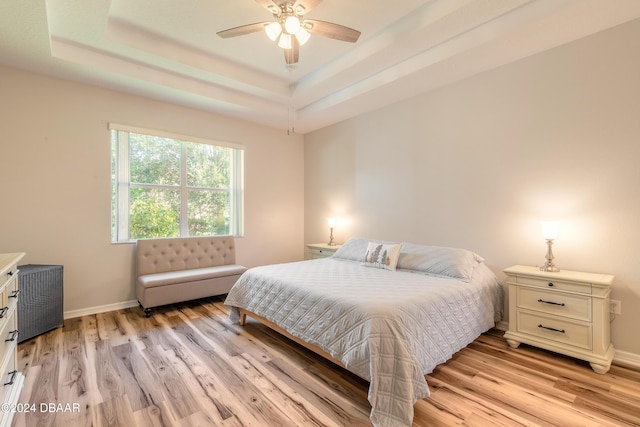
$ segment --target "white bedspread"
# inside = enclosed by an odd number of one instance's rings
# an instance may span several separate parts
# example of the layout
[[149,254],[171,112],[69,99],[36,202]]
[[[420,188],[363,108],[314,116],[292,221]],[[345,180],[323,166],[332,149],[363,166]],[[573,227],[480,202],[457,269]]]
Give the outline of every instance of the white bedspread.
[[231,320],[239,321],[237,307],[246,309],[273,322],[304,341],[318,346],[343,363],[348,370],[370,381],[368,399],[372,406],[370,418],[375,426],[411,426],[413,418],[413,406],[417,400],[429,396],[429,389],[424,376],[491,327],[501,318],[502,307],[501,288],[494,275],[484,264],[480,264],[470,283],[405,271],[391,271],[362,266],[357,262],[329,258],[253,268],[245,272],[228,294],[225,304],[231,307]]

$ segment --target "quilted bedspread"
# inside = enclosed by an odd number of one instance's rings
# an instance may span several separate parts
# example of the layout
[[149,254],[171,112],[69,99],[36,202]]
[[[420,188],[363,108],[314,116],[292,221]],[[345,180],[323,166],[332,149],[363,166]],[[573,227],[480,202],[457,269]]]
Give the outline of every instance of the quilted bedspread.
[[429,395],[429,389],[424,376],[491,327],[500,319],[502,309],[501,288],[493,273],[482,263],[469,282],[404,271],[391,271],[363,266],[358,262],[328,258],[253,268],[244,273],[228,294],[225,304],[231,307],[231,320],[239,321],[238,307],[248,310],[273,322],[300,339],[318,346],[343,363],[348,370],[370,381],[368,399],[372,407],[370,418],[374,426],[411,426],[413,418],[413,407],[416,401]]

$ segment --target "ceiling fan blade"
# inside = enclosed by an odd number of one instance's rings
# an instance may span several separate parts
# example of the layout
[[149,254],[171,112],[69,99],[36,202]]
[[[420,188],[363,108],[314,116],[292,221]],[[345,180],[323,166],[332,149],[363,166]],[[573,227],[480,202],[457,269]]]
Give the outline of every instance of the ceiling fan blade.
[[293,7],[294,12],[299,15],[303,15],[307,13],[312,9],[322,2],[322,0],[297,0]]
[[255,1],[264,7],[270,12],[274,14],[279,14],[280,10],[279,6],[273,1],[271,0],[257,0]]
[[292,47],[289,49],[284,49],[285,60],[286,60],[287,65],[291,65],[297,63],[299,59],[299,43],[295,37],[292,37]]
[[361,34],[361,32],[348,27],[333,23],[319,20],[306,19],[303,23],[304,28],[311,33],[334,39],[353,43],[356,42]]
[[223,38],[227,38],[239,36],[261,31],[265,31],[264,30],[265,25],[270,23],[268,20],[267,22],[263,22],[245,25],[228,29],[223,31],[217,32],[217,35]]

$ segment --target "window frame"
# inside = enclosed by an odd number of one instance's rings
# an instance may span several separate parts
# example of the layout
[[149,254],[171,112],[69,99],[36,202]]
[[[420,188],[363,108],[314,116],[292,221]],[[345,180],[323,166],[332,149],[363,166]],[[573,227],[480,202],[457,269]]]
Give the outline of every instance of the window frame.
[[[185,145],[181,144],[180,184],[178,186],[166,184],[131,183],[130,174],[128,133],[132,133],[176,140],[183,142],[202,144],[232,149],[230,166],[229,189],[219,189],[229,193],[230,212],[229,225],[229,235],[241,238],[244,234],[244,157],[245,146],[240,144],[206,139],[159,130],[109,123],[110,164],[111,224],[111,244],[133,243],[139,239],[130,237],[130,218],[131,210],[129,196],[131,187],[179,190],[180,194],[180,237],[189,237],[188,204],[188,191],[201,189],[214,190],[213,187],[188,186],[186,178],[187,174],[187,158]],[[116,159],[114,166],[113,143],[112,131],[117,135]],[[112,172],[115,166],[115,174]],[[114,189],[116,193],[114,197],[113,193]],[[114,198],[116,205],[114,210]]]

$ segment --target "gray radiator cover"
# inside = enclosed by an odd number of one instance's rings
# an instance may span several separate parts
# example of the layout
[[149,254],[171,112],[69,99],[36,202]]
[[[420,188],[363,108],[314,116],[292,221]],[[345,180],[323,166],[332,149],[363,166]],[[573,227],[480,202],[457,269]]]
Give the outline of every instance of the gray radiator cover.
[[18,299],[18,339],[19,343],[63,325],[63,265],[49,265],[27,264],[18,267],[19,271],[19,287],[20,293]]

